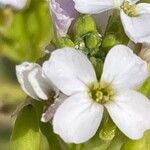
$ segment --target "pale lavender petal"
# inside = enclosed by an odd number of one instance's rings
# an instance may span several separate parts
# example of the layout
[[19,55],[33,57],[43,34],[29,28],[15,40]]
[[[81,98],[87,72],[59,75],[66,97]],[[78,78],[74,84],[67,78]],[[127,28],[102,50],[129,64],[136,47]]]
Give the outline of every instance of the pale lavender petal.
[[53,117],[58,107],[64,102],[67,97],[67,96],[61,93],[60,93],[59,97],[55,99],[54,103],[48,107],[48,108],[42,115],[41,120],[42,122],[46,122],[50,121]]
[[74,8],[74,4],[73,0],[50,0],[50,6],[52,15],[55,28],[56,33],[58,37],[61,37],[66,36],[67,33],[70,26],[72,22],[76,16],[77,15],[77,11]]

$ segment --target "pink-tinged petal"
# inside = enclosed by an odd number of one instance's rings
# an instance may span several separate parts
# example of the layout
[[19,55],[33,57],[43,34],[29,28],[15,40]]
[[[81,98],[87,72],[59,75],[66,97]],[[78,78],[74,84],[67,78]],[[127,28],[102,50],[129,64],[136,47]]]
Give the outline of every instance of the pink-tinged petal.
[[58,108],[65,100],[66,98],[67,100],[67,96],[61,93],[60,94],[56,99],[55,99],[53,104],[49,106],[47,110],[42,114],[41,121],[43,122],[47,122],[51,120],[54,116],[55,113]]
[[97,81],[95,71],[91,63],[85,55],[80,51],[72,48],[67,47],[65,48],[59,49],[53,52],[52,53],[50,59],[43,64],[43,69],[46,76],[56,85],[58,89],[68,96],[76,93],[81,91],[85,91],[87,90],[87,86],[96,81]]
[[82,92],[74,95],[68,98],[57,110],[54,116],[53,122],[54,132],[58,134],[65,142],[70,143],[74,143],[78,144],[84,142],[85,142],[94,136],[100,124],[102,118],[103,112],[103,106],[93,102],[92,101],[89,97],[87,93]]
[[75,9],[74,8],[74,4],[73,0],[49,0],[49,2],[50,6],[53,19],[53,21],[55,29],[56,32],[58,37],[61,37],[66,36],[66,35],[71,24],[74,19],[77,15],[77,13]]
[[135,91],[129,90],[125,91],[118,91],[117,95],[113,98],[113,100],[105,105],[111,117],[114,122],[123,133],[128,137],[135,140],[141,138],[146,130],[150,129],[150,102],[148,98],[141,94]]

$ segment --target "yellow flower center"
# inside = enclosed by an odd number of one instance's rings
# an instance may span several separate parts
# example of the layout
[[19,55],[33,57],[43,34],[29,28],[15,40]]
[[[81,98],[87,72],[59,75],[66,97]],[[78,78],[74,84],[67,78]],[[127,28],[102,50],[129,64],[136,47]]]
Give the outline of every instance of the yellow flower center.
[[93,100],[94,101],[100,104],[104,104],[111,100],[115,93],[113,87],[112,89],[111,85],[105,82],[98,82],[91,84],[89,87],[89,95]]
[[125,0],[121,6],[121,9],[124,10],[125,13],[129,16],[133,17],[138,16],[137,9],[136,10],[136,5],[135,4],[131,4],[129,1]]

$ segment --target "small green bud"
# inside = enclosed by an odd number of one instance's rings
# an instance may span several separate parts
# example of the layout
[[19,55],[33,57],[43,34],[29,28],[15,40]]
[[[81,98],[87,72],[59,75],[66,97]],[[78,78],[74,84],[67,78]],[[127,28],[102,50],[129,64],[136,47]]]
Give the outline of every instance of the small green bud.
[[75,48],[77,49],[84,50],[86,48],[85,43],[83,38],[79,37],[76,38],[74,44],[75,42]]
[[89,15],[83,15],[79,17],[76,21],[73,27],[73,29],[75,36],[82,36],[87,33],[90,32],[97,30],[96,29],[96,24],[93,18]]
[[71,41],[72,40],[66,37],[61,37],[63,38],[58,38],[55,42],[56,49],[57,48],[70,47],[74,47],[74,43]]
[[102,47],[104,48],[108,48],[113,46],[117,44],[118,44],[118,42],[115,35],[114,34],[110,34],[108,35],[107,35],[104,39],[102,43]]
[[97,32],[92,32],[90,33],[85,36],[86,47],[90,49],[98,48],[101,44],[102,40],[102,38],[101,34],[100,34]]
[[116,126],[110,118],[111,117],[107,117],[107,118],[104,124],[103,124],[99,134],[99,137],[103,140],[112,140],[114,138],[117,127]]

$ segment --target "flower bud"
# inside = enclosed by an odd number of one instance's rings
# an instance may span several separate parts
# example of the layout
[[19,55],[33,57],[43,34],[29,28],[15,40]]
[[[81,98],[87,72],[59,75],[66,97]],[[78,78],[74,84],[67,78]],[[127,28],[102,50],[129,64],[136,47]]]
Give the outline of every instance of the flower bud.
[[102,40],[102,36],[97,32],[92,32],[88,34],[85,36],[86,47],[90,49],[98,48],[101,44]]
[[118,44],[118,42],[115,35],[113,34],[108,34],[110,35],[106,35],[102,43],[102,47],[104,48],[108,48],[113,46],[117,44]]
[[103,140],[112,140],[114,138],[115,134],[115,132],[117,128],[116,126],[110,118],[111,117],[107,117],[107,118],[103,125],[102,126],[101,131],[100,129],[99,137]]
[[83,38],[79,37],[76,38],[74,44],[75,42],[75,48],[80,50],[84,50],[86,48],[85,43]]
[[57,48],[70,47],[74,47],[74,43],[71,41],[72,40],[66,37],[61,37],[63,38],[58,38],[55,42],[56,49]]
[[95,31],[96,29],[96,24],[93,18],[89,15],[83,15],[79,17],[76,21],[73,27],[73,29],[75,36],[81,36],[89,32]]

